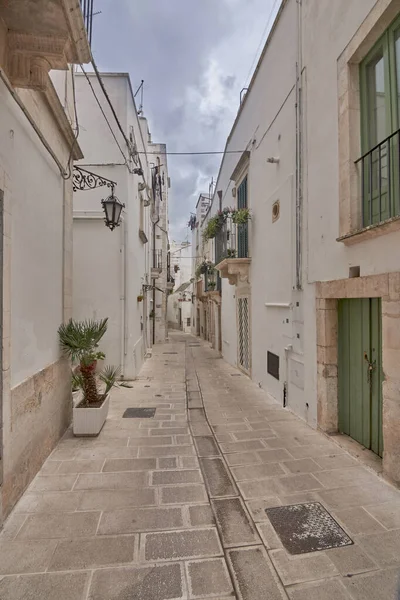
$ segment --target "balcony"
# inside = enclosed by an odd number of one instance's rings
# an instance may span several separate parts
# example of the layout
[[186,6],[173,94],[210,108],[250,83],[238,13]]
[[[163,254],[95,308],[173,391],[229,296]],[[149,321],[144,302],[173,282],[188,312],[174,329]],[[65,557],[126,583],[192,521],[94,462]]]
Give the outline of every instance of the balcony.
[[151,278],[155,279],[159,278],[160,275],[162,271],[162,250],[154,250],[153,253],[153,258],[151,272]]
[[89,63],[91,56],[88,34],[91,38],[92,22],[93,0],[69,0],[14,0],[0,3],[0,56],[7,57],[1,66],[14,87],[46,91],[49,84],[49,71],[53,69],[58,70],[66,70],[69,64]]
[[215,260],[216,268],[219,272],[220,277],[228,279],[230,285],[249,284],[249,278],[251,259],[249,256],[249,222],[237,226],[233,221],[229,216],[215,238]]

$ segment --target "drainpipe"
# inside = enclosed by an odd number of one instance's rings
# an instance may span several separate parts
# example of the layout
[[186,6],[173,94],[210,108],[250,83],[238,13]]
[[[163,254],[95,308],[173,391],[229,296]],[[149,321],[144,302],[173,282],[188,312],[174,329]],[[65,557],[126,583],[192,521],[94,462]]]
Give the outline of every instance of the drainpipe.
[[302,290],[302,246],[301,242],[302,218],[303,192],[302,188],[303,184],[302,171],[302,122],[303,118],[302,111],[302,72],[303,68],[302,53],[302,0],[297,0],[297,5],[298,21],[297,25],[298,31],[298,42],[296,70],[296,290]]
[[[156,279],[152,279],[153,293],[153,304],[152,308],[153,312],[153,331],[152,340],[153,346],[155,343],[155,324],[156,320],[155,320],[156,298],[156,288],[155,290]],[[153,267],[155,266],[154,262],[155,262],[156,240],[156,225],[159,221],[160,220],[160,216],[158,213],[158,218],[156,219],[158,220],[153,223]]]
[[121,280],[120,303],[121,301],[120,310],[121,319],[120,340],[120,355],[121,377],[123,380],[125,372],[125,340],[126,318],[126,258],[125,235],[125,221],[123,221],[121,228],[121,266],[120,264],[121,272]]

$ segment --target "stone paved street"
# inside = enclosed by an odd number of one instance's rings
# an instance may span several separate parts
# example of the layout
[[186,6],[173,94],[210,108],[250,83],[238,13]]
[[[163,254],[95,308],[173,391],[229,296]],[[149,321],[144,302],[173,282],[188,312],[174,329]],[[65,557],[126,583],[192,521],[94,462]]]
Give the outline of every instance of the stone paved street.
[[[75,438],[68,432],[14,510],[0,537],[0,600],[164,600],[169,599],[316,600],[395,600],[400,568],[400,492],[369,471],[333,441],[310,428],[274,402],[249,379],[225,363],[207,345],[190,336],[171,334],[169,344],[157,346],[132,388],[113,391],[110,415],[98,439]],[[287,553],[269,521],[265,508],[305,502],[321,502],[354,541],[353,546],[293,556]],[[154,419],[122,419],[123,412],[130,407],[157,407]]]

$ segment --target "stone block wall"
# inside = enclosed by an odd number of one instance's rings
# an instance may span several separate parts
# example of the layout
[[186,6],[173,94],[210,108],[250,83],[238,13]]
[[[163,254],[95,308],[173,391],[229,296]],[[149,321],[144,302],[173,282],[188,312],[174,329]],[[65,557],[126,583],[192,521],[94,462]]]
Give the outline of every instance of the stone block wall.
[[4,433],[3,482],[3,493],[2,497],[3,519],[7,516],[23,492],[38,472],[42,465],[70,424],[72,416],[72,398],[70,384],[70,369],[68,361],[62,359],[44,369],[11,390],[9,394],[10,404],[10,421]]

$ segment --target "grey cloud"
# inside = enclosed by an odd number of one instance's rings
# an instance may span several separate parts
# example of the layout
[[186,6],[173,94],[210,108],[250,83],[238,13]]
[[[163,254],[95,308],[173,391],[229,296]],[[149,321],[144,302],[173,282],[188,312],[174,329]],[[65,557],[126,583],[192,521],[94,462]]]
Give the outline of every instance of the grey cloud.
[[[95,16],[93,50],[96,61],[101,70],[130,72],[133,87],[138,88],[141,79],[145,79],[144,112],[148,119],[154,141],[166,142],[169,151],[222,150],[238,106],[240,89],[251,63],[273,0],[248,0],[241,2],[229,0],[95,0],[95,10],[102,14]],[[172,182],[170,208],[171,236],[177,239],[187,233],[179,226],[194,207],[197,193],[204,190],[197,189],[197,182],[209,180],[217,175],[221,156],[197,156],[179,157],[169,156],[169,169]],[[247,45],[236,43],[244,31],[255,33],[249,37]],[[218,72],[210,81],[208,75],[211,62],[217,66]],[[206,108],[200,108],[204,100]]]

